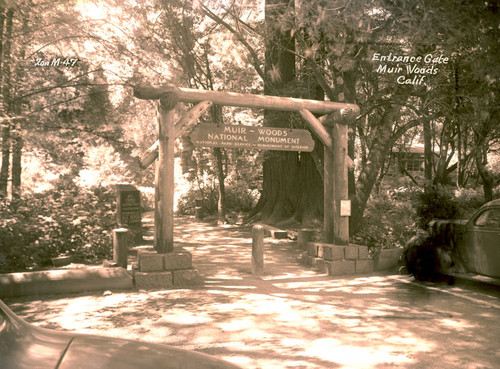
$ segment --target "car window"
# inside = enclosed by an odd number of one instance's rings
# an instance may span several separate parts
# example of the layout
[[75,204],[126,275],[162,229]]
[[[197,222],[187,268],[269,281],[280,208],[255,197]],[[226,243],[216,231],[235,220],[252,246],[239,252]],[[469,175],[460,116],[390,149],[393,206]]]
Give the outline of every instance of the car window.
[[476,220],[474,223],[475,226],[491,228],[500,228],[500,208],[492,208],[494,209],[489,209],[480,214],[480,215]]

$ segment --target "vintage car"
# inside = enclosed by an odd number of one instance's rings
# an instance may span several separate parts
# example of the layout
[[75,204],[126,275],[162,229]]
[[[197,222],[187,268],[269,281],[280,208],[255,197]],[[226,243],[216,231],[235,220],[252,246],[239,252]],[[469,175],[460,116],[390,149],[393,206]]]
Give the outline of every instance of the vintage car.
[[403,257],[409,272],[414,275],[416,279],[432,281],[444,275],[468,278],[473,278],[480,275],[484,278],[475,278],[496,283],[500,280],[500,198],[487,203],[474,213],[470,220],[434,220],[429,223],[427,233],[418,235],[407,243]]
[[203,354],[167,346],[123,339],[71,333],[39,328],[28,323],[18,317],[0,300],[0,368],[5,369],[113,369],[159,369],[163,368],[206,369],[236,369],[240,367],[217,358]]

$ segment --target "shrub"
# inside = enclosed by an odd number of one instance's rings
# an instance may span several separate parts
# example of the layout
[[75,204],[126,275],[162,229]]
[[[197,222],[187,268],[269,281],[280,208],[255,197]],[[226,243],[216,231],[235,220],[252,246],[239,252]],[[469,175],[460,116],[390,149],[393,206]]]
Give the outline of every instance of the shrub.
[[42,194],[35,194],[17,201],[0,200],[0,272],[8,272],[37,269],[49,265],[51,258],[63,254],[70,254],[90,263],[110,257],[112,252],[112,240],[111,231],[115,226],[115,203],[116,195],[113,187],[95,187],[87,189],[78,189],[70,184],[69,188],[48,191]]
[[417,226],[422,229],[425,229],[428,223],[433,219],[455,219],[459,214],[459,208],[456,201],[453,197],[452,193],[444,187],[438,186],[428,186],[425,190],[417,195],[414,201],[414,205],[416,209],[417,221]]
[[410,192],[403,195],[402,194],[397,197],[392,197],[386,194],[381,194],[373,196],[368,203],[365,212],[362,225],[357,233],[353,235],[352,242],[368,246],[372,248],[388,248],[401,247],[414,235],[416,230],[415,221],[415,215],[411,203],[408,199],[414,195]]
[[465,219],[469,219],[478,208],[482,206],[485,202],[484,198],[484,194],[481,188],[474,189],[460,188],[462,189],[455,190],[454,194],[459,212],[459,217]]

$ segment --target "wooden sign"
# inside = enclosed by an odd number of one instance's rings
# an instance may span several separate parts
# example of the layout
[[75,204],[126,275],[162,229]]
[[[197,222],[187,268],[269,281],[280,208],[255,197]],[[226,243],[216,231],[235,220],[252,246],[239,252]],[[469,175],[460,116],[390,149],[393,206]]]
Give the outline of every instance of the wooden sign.
[[141,223],[140,200],[140,191],[135,188],[134,186],[125,184],[116,184],[117,194],[117,222],[120,226],[124,226],[132,224]]
[[195,146],[202,146],[232,148],[289,151],[298,151],[311,152],[314,148],[314,141],[309,131],[302,129],[292,129],[272,127],[261,127],[238,125],[219,125],[207,123],[200,123],[194,129],[190,136],[192,141]]

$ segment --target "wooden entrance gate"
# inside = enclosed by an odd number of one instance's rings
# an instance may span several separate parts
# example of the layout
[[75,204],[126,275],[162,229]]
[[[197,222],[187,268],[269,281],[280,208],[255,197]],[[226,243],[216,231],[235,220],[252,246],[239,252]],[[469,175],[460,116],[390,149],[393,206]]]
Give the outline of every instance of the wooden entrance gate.
[[[174,141],[196,124],[198,119],[212,104],[272,110],[293,111],[298,113],[324,146],[324,228],[328,244],[349,245],[349,227],[350,203],[348,199],[348,188],[347,175],[349,159],[347,153],[348,125],[359,112],[359,107],[354,104],[283,97],[214,91],[207,91],[167,86],[159,87],[139,86],[134,89],[134,94],[137,98],[160,101],[160,111],[158,123],[158,142],[145,152],[141,159],[141,165],[146,168],[157,158],[155,185],[155,248],[158,253],[173,252],[174,244],[173,234],[174,226]],[[175,109],[178,103],[199,103],[175,124]],[[317,119],[313,114],[323,115]]]

